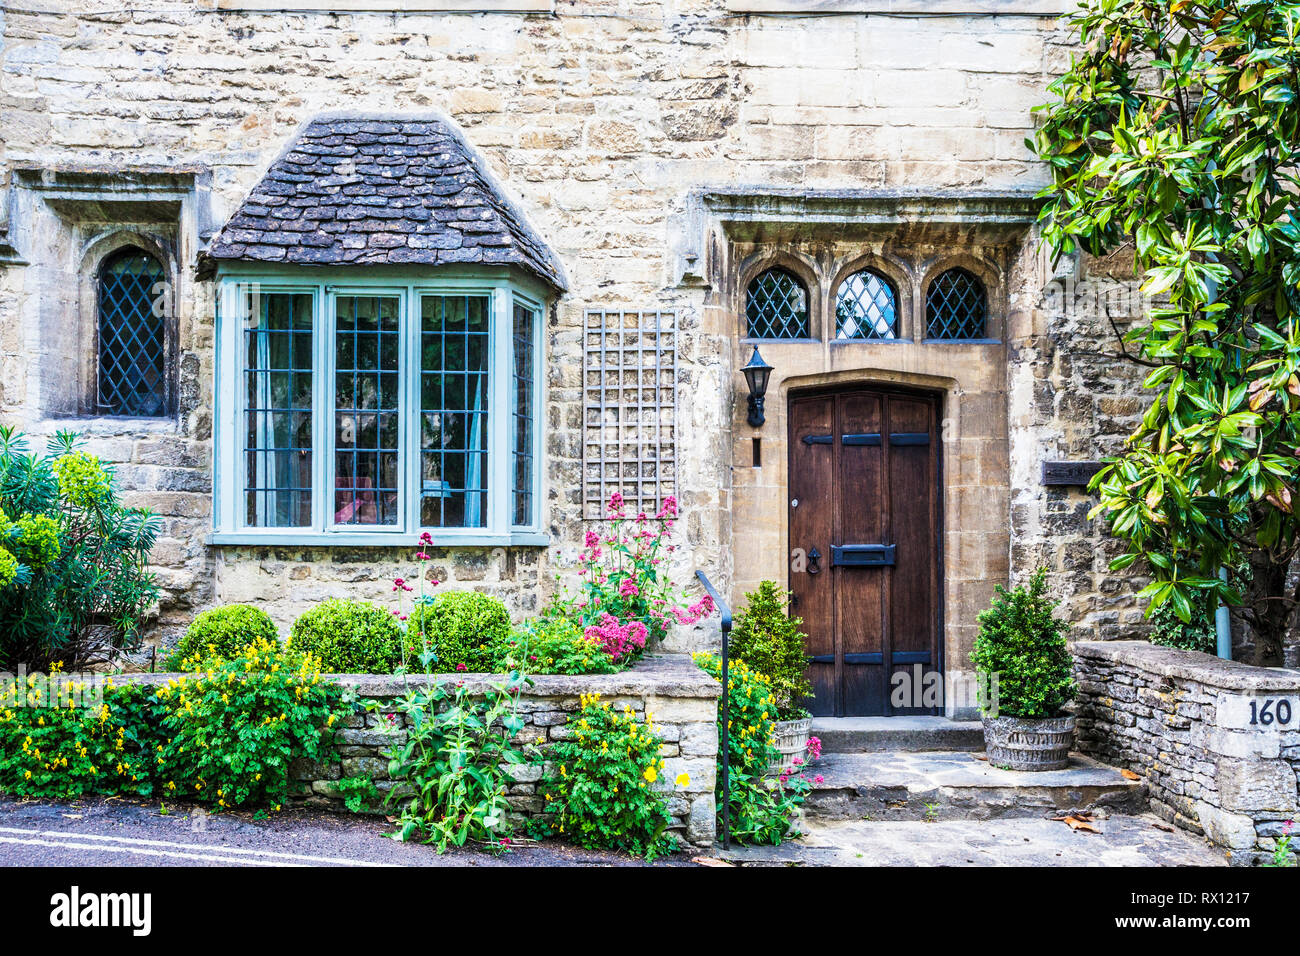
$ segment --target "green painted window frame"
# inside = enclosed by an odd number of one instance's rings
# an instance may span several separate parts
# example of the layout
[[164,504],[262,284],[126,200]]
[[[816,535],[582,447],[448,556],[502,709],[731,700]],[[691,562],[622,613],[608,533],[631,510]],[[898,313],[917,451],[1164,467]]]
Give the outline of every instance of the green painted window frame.
[[[223,266],[217,277],[216,358],[214,365],[214,455],[213,528],[208,542],[215,545],[356,546],[414,546],[427,531],[437,546],[544,546],[551,543],[541,518],[543,455],[532,456],[532,512],[528,525],[514,524],[515,475],[515,304],[524,306],[533,313],[532,364],[534,389],[531,411],[535,447],[542,440],[544,395],[542,323],[550,291],[510,269],[489,267],[415,270],[382,267],[342,269],[276,268],[237,263]],[[244,408],[245,392],[244,331],[250,291],[261,294],[298,293],[310,295],[313,309],[312,516],[310,527],[264,527],[248,525],[245,510]],[[420,427],[421,377],[421,298],[438,295],[487,297],[489,322],[487,482],[487,514],[483,527],[421,527]],[[399,473],[402,477],[396,526],[333,524],[334,459],[335,299],[352,294],[399,296]]]

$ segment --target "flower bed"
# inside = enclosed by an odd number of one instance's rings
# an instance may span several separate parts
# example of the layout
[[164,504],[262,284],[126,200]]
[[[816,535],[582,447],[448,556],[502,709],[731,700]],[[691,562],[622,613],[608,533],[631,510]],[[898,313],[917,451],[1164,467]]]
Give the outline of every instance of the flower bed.
[[[651,715],[662,740],[663,768],[651,786],[668,794],[669,831],[690,845],[707,846],[714,842],[716,809],[714,794],[718,748],[716,717],[720,686],[686,656],[647,655],[633,667],[615,674],[587,675],[536,675],[521,694],[518,709],[524,725],[517,735],[520,744],[546,747],[571,737],[567,719],[580,709],[583,695],[599,694],[620,710],[626,703],[640,721]],[[497,678],[493,675],[326,675],[360,700],[376,700],[378,708],[341,719],[334,754],[322,761],[294,760],[290,775],[297,785],[290,801],[346,812],[350,788],[343,782],[368,777],[381,794],[391,789],[387,751],[406,742],[407,726],[396,704],[407,691],[441,680],[462,683],[469,692],[487,692]],[[537,787],[549,768],[537,763],[514,765],[507,800],[520,819],[540,818],[546,805]],[[116,683],[164,687],[183,674],[141,674],[118,677]]]

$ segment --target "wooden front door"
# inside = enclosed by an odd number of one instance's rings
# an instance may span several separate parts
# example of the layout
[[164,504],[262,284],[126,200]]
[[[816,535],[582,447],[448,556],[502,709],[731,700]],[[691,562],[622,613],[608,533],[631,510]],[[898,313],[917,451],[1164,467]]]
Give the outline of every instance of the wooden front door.
[[[852,716],[938,713],[933,687],[942,674],[939,634],[939,518],[940,446],[936,395],[863,387],[829,393],[795,394],[789,404],[789,512],[792,613],[803,618],[808,640],[809,676],[816,695],[810,708],[815,715]],[[929,699],[921,694],[924,685],[932,687]]]

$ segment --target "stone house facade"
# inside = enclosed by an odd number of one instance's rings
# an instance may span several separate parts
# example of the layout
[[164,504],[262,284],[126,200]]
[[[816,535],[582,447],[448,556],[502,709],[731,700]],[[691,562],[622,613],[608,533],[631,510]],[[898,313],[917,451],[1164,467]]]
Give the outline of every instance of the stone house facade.
[[[499,594],[517,615],[535,611],[574,565],[582,533],[612,490],[648,511],[680,499],[678,577],[702,567],[735,601],[764,578],[792,587],[811,631],[827,713],[908,712],[929,705],[885,703],[881,682],[900,669],[960,672],[993,587],[1044,563],[1081,636],[1120,637],[1141,621],[1132,581],[1105,571],[1114,550],[1077,485],[1044,484],[1044,461],[1093,461],[1117,446],[1140,414],[1136,375],[1114,356],[1111,328],[1138,308],[1128,262],[1049,262],[1036,247],[1034,195],[1046,176],[1024,144],[1047,82],[1068,60],[1072,40],[1057,0],[592,0],[141,0],[130,5],[47,0],[0,12],[0,419],[38,437],[70,427],[115,466],[127,499],[163,516],[154,562],[164,591],[155,633],[167,642],[204,606],[258,601],[283,625],[329,595],[386,600],[422,529],[434,533],[437,580]],[[757,350],[772,369],[761,426],[750,425],[744,367]],[[674,636],[678,648],[710,640],[695,631]]]

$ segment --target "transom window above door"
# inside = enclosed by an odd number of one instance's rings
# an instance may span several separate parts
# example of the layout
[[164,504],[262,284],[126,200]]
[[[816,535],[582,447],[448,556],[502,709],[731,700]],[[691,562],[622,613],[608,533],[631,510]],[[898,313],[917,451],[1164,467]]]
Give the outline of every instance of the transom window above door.
[[305,282],[291,276],[245,274],[221,279],[218,318],[216,543],[306,542],[403,543],[429,530],[439,543],[540,543],[540,456],[535,446],[542,429],[535,385],[540,381],[542,292],[484,275],[440,276],[437,285],[338,275],[336,281]]

